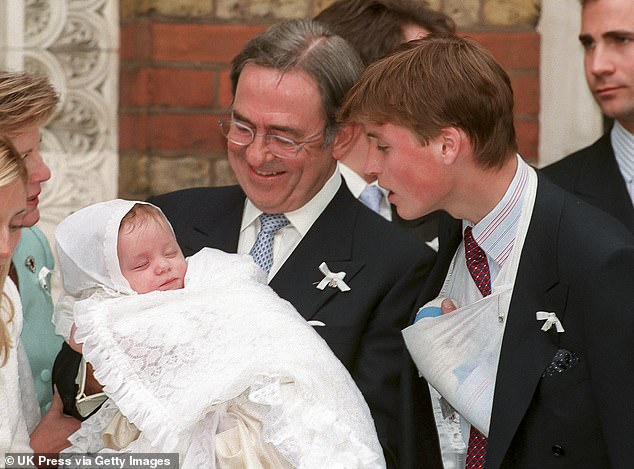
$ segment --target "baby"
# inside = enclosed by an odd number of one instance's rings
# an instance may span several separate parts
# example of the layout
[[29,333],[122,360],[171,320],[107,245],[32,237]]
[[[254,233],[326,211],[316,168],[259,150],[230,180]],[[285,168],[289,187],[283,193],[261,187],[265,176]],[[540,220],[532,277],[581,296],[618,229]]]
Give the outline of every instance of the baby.
[[[143,202],[116,200],[85,207],[60,223],[55,236],[67,296],[56,311],[56,325],[94,368],[95,380],[91,379],[91,367],[80,367],[74,411],[87,418],[78,432],[71,436],[69,452],[95,452],[108,449],[127,452],[179,452],[182,467],[320,467],[381,467],[385,465],[369,410],[349,374],[318,335],[287,301],[281,299],[266,285],[262,272],[249,257],[206,248],[185,260],[169,224],[158,208]],[[70,374],[74,381],[76,367]]]

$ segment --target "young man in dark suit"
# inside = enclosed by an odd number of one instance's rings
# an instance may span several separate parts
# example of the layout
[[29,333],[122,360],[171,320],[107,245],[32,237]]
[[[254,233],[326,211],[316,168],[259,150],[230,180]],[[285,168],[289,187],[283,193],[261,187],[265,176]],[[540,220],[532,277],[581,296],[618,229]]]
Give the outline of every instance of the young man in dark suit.
[[[420,423],[413,440],[421,458],[440,450],[446,466],[473,468],[631,468],[631,452],[627,444],[634,433],[634,408],[630,402],[634,386],[634,237],[615,220],[541,177],[518,155],[513,122],[513,94],[508,76],[485,48],[467,39],[431,36],[402,46],[398,51],[370,66],[348,95],[339,115],[343,122],[362,122],[372,143],[365,171],[375,174],[404,218],[412,218],[440,209],[451,215],[441,224],[439,257],[419,300],[423,307],[416,323],[404,332],[410,352],[431,388],[411,368],[409,376],[420,388],[403,419]],[[438,309],[438,296],[452,299],[458,309],[450,312],[449,303]],[[406,460],[401,467],[421,467],[417,459]]]
[[634,3],[630,0],[583,0],[581,32],[579,38],[585,50],[584,66],[588,85],[604,115],[615,120],[613,127],[596,142],[543,169],[544,174],[557,184],[591,204],[607,212],[623,223],[630,231],[634,232],[634,39]]
[[293,21],[276,25],[247,44],[232,62],[231,76],[234,97],[230,116],[218,123],[227,140],[228,159],[240,186],[191,189],[150,198],[151,202],[161,207],[173,226],[178,241],[187,256],[206,246],[252,255],[268,274],[269,285],[283,298],[292,303],[303,317],[311,322],[349,371],[369,404],[389,467],[399,467],[398,455],[400,440],[398,416],[400,386],[399,377],[402,357],[405,351],[400,331],[408,322],[419,288],[431,267],[433,252],[397,227],[387,222],[357,201],[342,182],[335,159],[345,152],[359,126],[341,126],[336,121],[336,113],[345,94],[358,78],[362,65],[355,51],[341,38],[332,34],[322,25],[309,21]]

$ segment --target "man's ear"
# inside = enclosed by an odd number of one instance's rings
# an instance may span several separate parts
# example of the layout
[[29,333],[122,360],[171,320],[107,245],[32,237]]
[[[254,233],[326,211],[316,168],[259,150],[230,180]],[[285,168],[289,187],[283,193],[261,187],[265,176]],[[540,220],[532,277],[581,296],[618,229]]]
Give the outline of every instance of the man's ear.
[[466,142],[466,134],[461,129],[454,127],[448,127],[441,129],[440,134],[435,140],[439,148],[443,164],[452,165],[456,160],[460,154]]
[[354,147],[359,138],[365,138],[364,131],[362,125],[358,123],[342,124],[339,128],[333,144],[333,156],[336,160],[340,160],[346,157]]

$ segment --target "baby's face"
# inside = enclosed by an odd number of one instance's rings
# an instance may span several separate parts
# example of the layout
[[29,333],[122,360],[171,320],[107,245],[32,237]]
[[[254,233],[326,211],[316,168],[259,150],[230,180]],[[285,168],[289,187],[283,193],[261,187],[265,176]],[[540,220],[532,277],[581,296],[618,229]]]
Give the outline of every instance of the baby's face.
[[183,288],[187,264],[181,251],[173,235],[167,226],[163,226],[155,221],[151,221],[145,226],[137,227],[130,232],[120,232],[118,238],[118,245],[117,250],[121,272],[128,281],[132,289],[138,293],[146,293],[158,290],[173,290]]

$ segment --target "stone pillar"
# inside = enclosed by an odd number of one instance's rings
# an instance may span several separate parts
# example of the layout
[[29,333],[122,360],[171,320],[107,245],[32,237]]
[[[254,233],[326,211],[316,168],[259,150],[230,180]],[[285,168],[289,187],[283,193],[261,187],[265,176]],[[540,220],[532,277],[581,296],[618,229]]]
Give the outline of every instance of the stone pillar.
[[41,198],[41,220],[38,225],[47,235],[52,246],[54,229],[58,222],[73,211],[91,203],[116,197],[118,168],[118,63],[119,33],[118,0],[0,0],[0,67],[47,75],[60,95],[61,101],[56,112],[42,133],[42,153],[53,174],[51,180],[44,184]]

